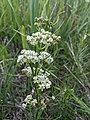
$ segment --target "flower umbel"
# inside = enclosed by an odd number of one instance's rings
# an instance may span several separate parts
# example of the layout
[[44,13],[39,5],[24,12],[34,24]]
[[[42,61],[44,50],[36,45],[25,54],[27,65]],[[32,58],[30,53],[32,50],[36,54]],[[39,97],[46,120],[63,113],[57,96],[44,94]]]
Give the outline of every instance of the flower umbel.
[[42,92],[44,89],[49,89],[51,85],[51,82],[46,74],[45,72],[45,74],[43,73],[40,74],[34,77],[33,78],[34,82],[33,80],[34,84],[37,84],[38,86],[38,90],[39,88]]
[[43,29],[41,29],[40,32],[33,33],[32,36],[27,35],[27,36],[26,40],[32,45],[37,45],[39,43],[44,45],[48,45],[49,47],[53,42],[55,45],[55,41],[56,42],[62,37],[58,36],[55,36],[57,35],[50,33],[52,32],[46,31]]
[[40,51],[39,59],[42,61],[44,61],[49,64],[53,62],[53,58],[51,56],[48,52],[43,52],[45,51],[41,52]]
[[17,62],[21,64],[28,63],[33,63],[36,64],[34,63],[39,62],[38,55],[38,53],[32,50],[22,50],[21,53],[22,54],[18,56]]
[[35,106],[37,104],[37,100],[35,99],[33,99],[32,95],[27,95],[27,97],[25,99],[23,104],[22,105],[22,106],[24,109],[28,106],[27,105]]

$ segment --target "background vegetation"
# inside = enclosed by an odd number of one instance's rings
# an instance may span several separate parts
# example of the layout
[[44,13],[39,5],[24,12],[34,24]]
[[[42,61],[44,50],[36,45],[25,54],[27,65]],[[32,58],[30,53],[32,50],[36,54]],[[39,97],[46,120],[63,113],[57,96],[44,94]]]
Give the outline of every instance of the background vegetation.
[[[21,106],[22,102],[26,95],[26,92],[28,89],[25,76],[21,73],[20,69],[16,63],[17,57],[20,51],[24,47],[25,37],[21,34],[27,35],[37,31],[34,24],[35,17],[39,17],[42,16],[50,20],[52,27],[51,32],[57,35],[61,36],[61,40],[59,41],[58,45],[54,46],[53,51],[51,48],[50,52],[54,55],[54,61],[52,79],[53,82],[52,93],[56,98],[54,103],[44,111],[44,113],[40,116],[40,120],[80,120],[89,120],[90,116],[90,59],[90,2],[86,2],[85,0],[32,0],[0,0],[0,120],[8,119],[13,120],[31,120],[28,111],[22,111]],[[34,118],[31,119],[34,120]]]

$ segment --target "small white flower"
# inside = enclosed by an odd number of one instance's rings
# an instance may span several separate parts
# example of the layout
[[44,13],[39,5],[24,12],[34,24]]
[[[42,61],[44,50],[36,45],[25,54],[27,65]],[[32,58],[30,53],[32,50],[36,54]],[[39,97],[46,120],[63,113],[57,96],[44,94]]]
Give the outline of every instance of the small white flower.
[[54,41],[52,40],[54,39],[50,38],[46,41],[49,42],[50,42],[50,43]]
[[87,35],[85,33],[84,37],[84,41],[86,39]]
[[42,108],[41,107],[42,110],[46,108],[46,105],[44,101],[46,100],[42,99],[41,98],[41,102]]
[[35,37],[38,35],[32,34],[32,36],[27,36],[26,40],[32,45],[36,45],[38,41],[37,40]]
[[42,69],[39,70],[40,73],[44,73],[44,70]]
[[32,95],[27,95],[27,96],[24,101],[26,102],[32,100]]
[[55,96],[52,96],[52,100],[55,100]]
[[47,62],[49,64],[53,62],[53,58],[50,56],[44,61]]
[[34,106],[37,104],[37,100],[35,99],[34,98],[31,102],[31,105]]
[[40,30],[42,31],[40,32],[45,33],[45,30],[43,29]]
[[21,54],[24,54],[26,50],[24,48],[21,52]]
[[61,39],[61,36],[59,36],[58,35],[57,40]]
[[39,88],[42,92],[45,88],[45,85],[43,84],[39,84]]
[[22,72],[23,72],[28,76],[32,75],[32,72],[31,67],[27,67],[23,69],[22,68]]
[[51,84],[47,83],[46,85],[46,89],[49,89]]
[[17,60],[17,64],[18,63],[22,61],[24,56],[23,55],[19,55]]
[[29,40],[31,40],[31,36],[27,35],[26,39]]
[[34,88],[33,90],[32,88],[32,95],[35,91]]
[[26,108],[27,104],[23,103],[22,106],[24,109]]

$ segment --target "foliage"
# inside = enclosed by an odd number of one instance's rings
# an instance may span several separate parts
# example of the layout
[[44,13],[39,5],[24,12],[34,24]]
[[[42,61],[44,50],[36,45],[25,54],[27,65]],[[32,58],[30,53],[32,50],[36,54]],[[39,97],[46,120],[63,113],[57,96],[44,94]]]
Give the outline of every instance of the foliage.
[[[0,120],[7,119],[17,119],[30,120],[38,116],[36,120],[73,120],[78,118],[83,119],[90,119],[90,83],[89,79],[90,75],[90,11],[90,2],[83,0],[74,0],[76,1],[68,0],[12,0],[0,0]],[[55,100],[49,104],[48,104],[46,109],[42,112],[38,110],[40,108],[35,109],[31,112],[27,110],[24,111],[22,108],[22,104],[27,94],[30,94],[31,86],[30,79],[25,77],[25,76],[21,71],[24,67],[23,65],[18,68],[17,61],[17,57],[21,50],[26,48],[31,50],[36,49],[32,45],[28,45],[26,41],[26,36],[36,34],[40,27],[44,28],[46,31],[50,31],[51,33],[61,37],[59,42],[48,47],[48,52],[53,55],[54,60],[53,65],[45,65],[44,69],[49,71],[52,82],[51,93],[49,90],[48,93],[51,96],[55,96]],[[40,25],[35,23],[40,22]],[[35,19],[36,17],[41,19]],[[44,94],[45,98],[47,96]],[[33,113],[36,110],[34,114]],[[39,111],[39,113],[36,112]]]

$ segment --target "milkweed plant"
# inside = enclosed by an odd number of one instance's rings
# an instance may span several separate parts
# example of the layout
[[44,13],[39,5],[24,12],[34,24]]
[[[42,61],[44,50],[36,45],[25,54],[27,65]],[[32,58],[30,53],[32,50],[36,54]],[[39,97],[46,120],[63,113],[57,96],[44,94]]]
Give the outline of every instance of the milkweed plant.
[[[40,22],[39,25],[38,32],[33,33],[31,36],[29,35],[26,36],[26,40],[29,45],[33,46],[32,49],[25,49],[21,50],[21,51],[17,59],[17,63],[24,66],[24,69],[23,67],[22,72],[29,78],[31,85],[31,89],[30,93],[32,94],[27,95],[22,104],[23,109],[26,109],[29,105],[31,109],[32,108],[39,107],[42,112],[47,106],[50,101],[55,99],[55,96],[50,96],[47,91],[48,89],[49,91],[52,85],[52,81],[50,79],[50,73],[48,69],[48,68],[51,63],[52,65],[54,60],[52,55],[47,51],[49,51],[48,48],[52,46],[52,45],[56,43],[60,40],[60,36],[56,36],[56,35],[46,30],[40,26]],[[47,94],[47,97],[44,96],[44,93]],[[41,19],[37,18],[35,18],[39,20]],[[38,25],[38,23],[36,23],[34,24]]]

